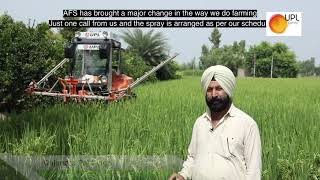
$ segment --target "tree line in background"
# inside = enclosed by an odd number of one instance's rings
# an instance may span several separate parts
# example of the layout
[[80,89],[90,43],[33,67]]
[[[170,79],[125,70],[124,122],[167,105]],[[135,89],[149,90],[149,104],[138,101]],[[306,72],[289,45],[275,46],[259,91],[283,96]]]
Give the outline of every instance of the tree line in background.
[[271,77],[271,71],[273,78],[280,77],[287,77],[291,78],[299,76],[320,76],[320,66],[316,67],[314,58],[303,61],[297,61],[295,53],[289,49],[287,45],[279,42],[274,44],[264,41],[256,45],[250,46],[248,50],[246,48],[246,41],[242,40],[238,42],[234,41],[232,45],[220,45],[221,41],[221,34],[217,28],[214,28],[208,40],[211,42],[211,48],[206,45],[202,45],[201,49],[201,53],[198,66],[196,63],[195,58],[189,62],[181,65],[182,70],[199,68],[197,69],[203,70],[212,65],[221,64],[229,67],[237,76],[238,72],[238,69],[243,69],[246,76],[265,77]]
[[[0,16],[0,108],[0,112],[5,111],[19,111],[37,105],[41,100],[41,104],[48,102],[47,100],[35,99],[30,100],[30,97],[25,94],[25,89],[32,80],[39,80],[64,58],[64,50],[65,44],[73,38],[76,31],[86,31],[86,28],[62,28],[57,32],[52,31],[49,27],[47,23],[41,23],[35,26],[27,25],[22,22],[16,22],[13,18],[6,14]],[[123,55],[123,72],[135,79],[141,76],[147,71],[168,57],[168,49],[167,40],[162,33],[151,31],[145,33],[141,30],[137,29],[132,31],[124,31],[121,37],[128,44],[128,48]],[[165,80],[179,78],[176,74],[178,66],[175,62],[171,62],[156,72],[156,75],[150,77],[149,80]],[[55,78],[64,77],[68,73],[66,68],[61,68],[54,76]]]
[[315,65],[315,58],[313,57],[308,60],[303,61],[299,62],[298,61],[299,67],[299,74],[302,76],[320,76],[320,65],[318,66]]

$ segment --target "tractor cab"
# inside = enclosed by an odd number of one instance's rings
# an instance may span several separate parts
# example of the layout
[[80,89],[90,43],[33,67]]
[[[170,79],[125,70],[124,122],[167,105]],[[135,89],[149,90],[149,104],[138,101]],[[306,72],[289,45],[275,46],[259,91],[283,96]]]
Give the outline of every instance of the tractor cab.
[[[123,50],[120,42],[116,40],[117,37],[109,32],[77,32],[71,43],[65,48],[65,58],[69,58],[71,60],[69,63],[69,76],[74,80],[76,80],[77,85],[77,89],[84,88],[90,90],[90,88],[95,90],[95,92],[97,88],[104,90],[105,92],[114,89],[112,85],[112,81],[118,80],[122,78],[120,69],[121,59],[121,51]],[[131,83],[132,79],[131,77],[131,81],[126,84]]]

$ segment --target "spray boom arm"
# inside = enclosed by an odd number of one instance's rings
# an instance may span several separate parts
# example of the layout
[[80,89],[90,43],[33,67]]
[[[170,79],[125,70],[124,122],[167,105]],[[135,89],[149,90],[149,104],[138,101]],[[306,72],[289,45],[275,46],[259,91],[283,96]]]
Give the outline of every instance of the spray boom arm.
[[139,78],[131,84],[129,85],[129,89],[131,89],[131,90],[137,86],[148,77],[153,73],[162,67],[167,64],[177,56],[180,54],[176,53],[172,56],[172,57],[167,59],[164,61],[163,61],[152,69],[144,74],[144,75]]
[[40,80],[35,84],[39,87],[44,81],[45,81],[53,74],[57,71],[57,69],[61,68],[65,63],[69,61],[69,60],[70,59],[66,58],[64,59],[57,65],[48,73]]

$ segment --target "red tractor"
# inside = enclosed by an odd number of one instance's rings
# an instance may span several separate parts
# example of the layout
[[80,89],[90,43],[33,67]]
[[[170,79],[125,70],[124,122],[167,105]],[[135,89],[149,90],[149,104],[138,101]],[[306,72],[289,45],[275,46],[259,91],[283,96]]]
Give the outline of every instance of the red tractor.
[[[176,54],[172,57],[163,61],[158,65],[146,73],[135,81],[134,82],[133,78],[121,73],[121,53],[123,50],[121,47],[121,43],[113,38],[111,33],[107,32],[77,32],[71,43],[65,48],[65,58],[38,82],[32,81],[27,89],[30,94],[60,97],[66,102],[71,99],[75,99],[77,101],[92,99],[111,101],[119,100],[123,98],[131,97],[134,95],[132,91],[135,87],[153,73],[176,57],[179,54]],[[49,77],[53,74],[67,62],[69,63],[69,75],[64,78],[58,78],[52,87],[47,85]],[[62,86],[62,90],[60,91],[55,90],[59,82]]]

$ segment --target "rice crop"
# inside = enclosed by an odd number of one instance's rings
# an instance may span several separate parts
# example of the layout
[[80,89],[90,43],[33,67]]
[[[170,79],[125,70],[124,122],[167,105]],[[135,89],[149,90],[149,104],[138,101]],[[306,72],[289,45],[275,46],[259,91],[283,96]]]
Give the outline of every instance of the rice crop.
[[[0,149],[2,153],[30,156],[41,155],[65,155],[69,156],[88,155],[98,157],[102,155],[129,156],[155,156],[163,157],[168,155],[182,159],[186,158],[188,145],[191,137],[192,127],[197,117],[207,110],[200,85],[200,77],[186,77],[182,79],[143,85],[136,89],[137,98],[121,102],[111,103],[59,104],[45,108],[37,108],[30,112],[11,116],[4,120],[0,121]],[[235,105],[255,119],[259,127],[262,140],[263,160],[263,179],[320,179],[320,79],[314,78],[282,79],[245,78],[238,79],[233,100]],[[171,173],[181,170],[181,163],[176,166],[130,169],[122,169],[102,168],[90,170],[72,166],[64,169],[52,169],[38,170],[37,173],[47,179],[167,179]],[[7,174],[7,177],[18,176],[5,162],[0,160],[0,175]]]

